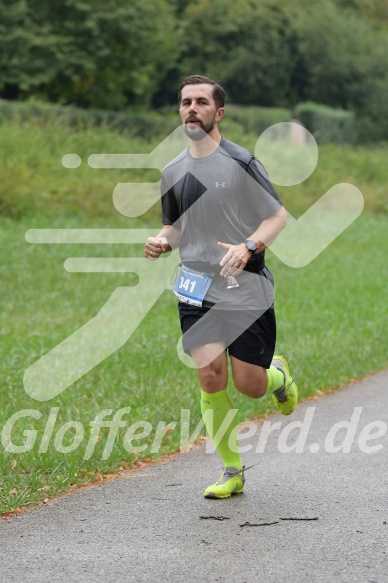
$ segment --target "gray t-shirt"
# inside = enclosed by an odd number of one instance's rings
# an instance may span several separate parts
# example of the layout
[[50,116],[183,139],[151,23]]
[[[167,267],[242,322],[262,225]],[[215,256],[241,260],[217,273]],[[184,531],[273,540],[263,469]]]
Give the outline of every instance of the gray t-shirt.
[[[219,264],[226,251],[217,245],[218,242],[239,244],[247,239],[256,230],[263,220],[276,212],[281,206],[281,202],[267,176],[263,167],[250,152],[222,137],[219,147],[210,155],[202,158],[192,158],[188,148],[165,167],[162,177],[162,220],[164,225],[172,225],[182,232],[179,250],[181,259],[188,266],[214,274],[213,282],[206,296],[206,300],[222,306],[233,304],[244,309],[256,308],[263,303],[263,294],[257,273],[251,273],[252,262],[259,261],[264,264],[264,253],[250,261],[246,269],[237,277],[240,287],[227,290],[225,278],[218,276],[221,269]],[[268,301],[267,292],[264,292],[266,304]]]

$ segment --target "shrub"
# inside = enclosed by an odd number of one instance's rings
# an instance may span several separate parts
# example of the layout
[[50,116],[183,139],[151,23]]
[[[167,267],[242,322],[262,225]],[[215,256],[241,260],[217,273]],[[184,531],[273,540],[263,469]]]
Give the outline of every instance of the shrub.
[[0,100],[0,123],[5,119],[13,119],[21,121],[38,121],[42,126],[55,120],[59,121],[63,126],[67,126],[81,130],[92,127],[100,127],[121,133],[127,133],[135,137],[140,137],[148,140],[159,135],[166,135],[172,132],[179,123],[176,115],[159,114],[155,112],[118,112],[107,110],[92,109],[88,110],[75,107],[57,105],[33,100],[25,102],[19,102]]
[[327,106],[310,102],[298,104],[295,108],[295,117],[312,133],[319,144],[334,142],[335,143],[354,143],[356,139],[356,131],[355,116],[354,112],[340,109],[334,109]]
[[227,117],[240,124],[243,128],[245,132],[252,133],[258,136],[269,127],[274,124],[284,122],[289,122],[293,120],[291,114],[288,110],[279,108],[266,108],[254,106],[246,106],[248,107],[234,105],[227,108]]

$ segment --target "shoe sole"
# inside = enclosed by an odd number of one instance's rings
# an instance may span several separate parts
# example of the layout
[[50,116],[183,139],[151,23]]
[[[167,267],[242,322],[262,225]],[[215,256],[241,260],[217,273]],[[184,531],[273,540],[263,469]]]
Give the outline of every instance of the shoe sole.
[[214,499],[225,499],[229,498],[234,495],[243,493],[243,490],[239,491],[237,491],[229,494],[225,496],[220,496],[213,493],[210,493],[206,495],[204,495],[205,498]]
[[[294,406],[291,411],[287,412],[282,411],[281,408],[278,408],[278,405],[275,399],[274,397],[274,401],[273,401],[277,410],[281,415],[286,416],[287,416],[293,413],[295,410],[298,404],[298,391],[296,386],[295,384],[296,396],[296,401]],[[283,403],[279,404],[282,405],[283,405]]]

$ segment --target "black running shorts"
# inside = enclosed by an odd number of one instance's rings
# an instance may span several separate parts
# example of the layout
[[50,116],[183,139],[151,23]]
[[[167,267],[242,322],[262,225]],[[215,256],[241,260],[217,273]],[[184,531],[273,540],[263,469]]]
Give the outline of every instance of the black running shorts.
[[264,313],[252,310],[225,310],[209,307],[198,307],[179,302],[178,306],[183,337],[182,341],[184,351],[189,355],[191,348],[217,342],[223,342],[230,355],[244,362],[264,367],[269,368],[274,354],[276,339],[276,323],[274,307],[267,309]]

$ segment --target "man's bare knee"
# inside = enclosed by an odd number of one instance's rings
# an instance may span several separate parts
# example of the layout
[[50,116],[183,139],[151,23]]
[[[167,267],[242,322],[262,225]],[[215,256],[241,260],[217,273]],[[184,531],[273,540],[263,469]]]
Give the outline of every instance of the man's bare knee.
[[211,363],[211,364],[201,369],[198,369],[199,378],[201,386],[205,392],[217,392],[225,389],[227,385],[227,378],[222,367],[215,365],[215,363]]
[[[202,389],[206,392],[213,393],[226,389],[227,385],[227,379],[228,375],[226,354],[223,344],[219,343],[216,343],[198,347],[194,347],[191,351],[191,354],[197,365],[199,378]],[[206,362],[205,366],[202,364]]]

